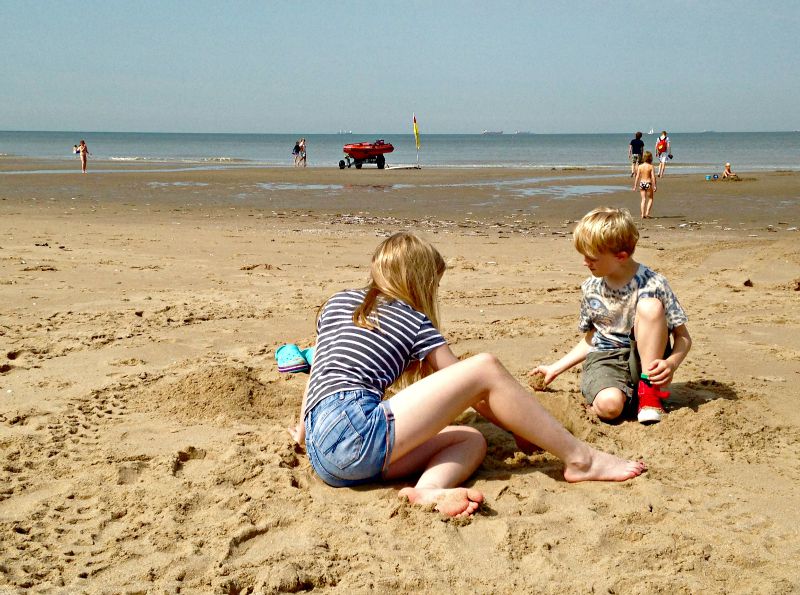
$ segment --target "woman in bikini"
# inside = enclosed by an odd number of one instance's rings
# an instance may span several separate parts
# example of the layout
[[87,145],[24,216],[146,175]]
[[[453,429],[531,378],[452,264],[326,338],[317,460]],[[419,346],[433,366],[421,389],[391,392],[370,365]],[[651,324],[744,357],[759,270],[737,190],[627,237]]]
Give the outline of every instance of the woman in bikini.
[[83,139],[78,146],[78,151],[80,156],[82,173],[87,173],[87,164],[89,152],[88,147]]
[[654,198],[654,194],[657,189],[655,172],[652,163],[653,156],[651,152],[645,151],[643,155],[642,162],[638,167],[636,173],[633,186],[634,191],[639,190],[641,194],[641,219],[649,218]]

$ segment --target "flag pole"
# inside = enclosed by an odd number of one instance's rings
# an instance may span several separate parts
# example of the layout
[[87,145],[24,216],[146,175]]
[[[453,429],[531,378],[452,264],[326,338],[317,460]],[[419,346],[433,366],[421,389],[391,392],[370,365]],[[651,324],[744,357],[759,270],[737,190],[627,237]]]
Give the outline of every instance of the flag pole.
[[419,160],[419,155],[420,143],[419,132],[416,117],[414,112],[412,115],[413,126],[413,130],[415,138],[416,150],[416,158],[417,156],[416,168],[420,169]]

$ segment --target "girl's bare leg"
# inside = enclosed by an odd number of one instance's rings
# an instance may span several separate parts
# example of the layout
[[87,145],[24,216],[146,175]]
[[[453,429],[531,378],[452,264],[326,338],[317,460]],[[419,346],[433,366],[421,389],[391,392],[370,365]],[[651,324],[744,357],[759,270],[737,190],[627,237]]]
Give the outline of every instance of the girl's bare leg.
[[641,198],[640,212],[641,216],[642,219],[646,218],[646,210],[647,192],[644,190],[640,190]]
[[466,426],[449,426],[401,458],[391,463],[384,477],[388,479],[403,477],[419,471],[424,470],[414,487],[401,490],[400,495],[406,497],[414,504],[434,504],[437,510],[450,516],[463,516],[475,513],[484,496],[477,490],[456,487],[471,476],[484,459],[486,451],[486,441],[482,434],[476,429]]
[[534,397],[523,388],[495,357],[489,354],[480,354],[448,367],[416,383],[397,394],[391,401],[395,419],[395,445],[392,455],[393,464],[438,433],[467,408],[481,401],[491,410],[493,416],[508,430],[552,453],[565,463],[564,478],[571,482],[594,480],[611,481],[624,481],[640,475],[646,468],[645,463],[625,460],[597,450],[574,437],[543,408]]

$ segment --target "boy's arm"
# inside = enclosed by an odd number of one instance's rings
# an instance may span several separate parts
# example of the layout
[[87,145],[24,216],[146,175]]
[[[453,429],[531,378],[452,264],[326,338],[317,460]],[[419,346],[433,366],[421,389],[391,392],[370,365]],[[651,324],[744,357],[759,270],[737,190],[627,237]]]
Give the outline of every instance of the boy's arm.
[[531,371],[529,375],[544,374],[544,382],[545,386],[549,384],[559,375],[575,365],[584,361],[591,348],[592,339],[596,330],[593,329],[585,333],[584,337],[566,354],[561,358],[552,364],[538,366]]
[[668,358],[655,360],[650,364],[650,369],[645,371],[651,383],[656,386],[668,386],[672,381],[675,372],[685,359],[692,345],[692,339],[685,324],[676,327],[672,330],[673,346],[671,354]]

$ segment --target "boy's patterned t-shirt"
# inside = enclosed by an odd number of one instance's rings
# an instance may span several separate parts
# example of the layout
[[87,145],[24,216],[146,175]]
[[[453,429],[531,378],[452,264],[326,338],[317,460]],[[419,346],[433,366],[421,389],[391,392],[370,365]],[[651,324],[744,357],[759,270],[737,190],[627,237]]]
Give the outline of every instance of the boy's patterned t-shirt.
[[592,351],[626,348],[630,346],[630,334],[633,327],[638,300],[642,298],[657,298],[662,302],[666,315],[667,324],[670,331],[687,322],[688,318],[664,276],[641,264],[629,283],[619,289],[610,288],[603,277],[589,277],[581,286],[583,294],[581,303],[579,329],[585,333],[595,328],[592,344]]

